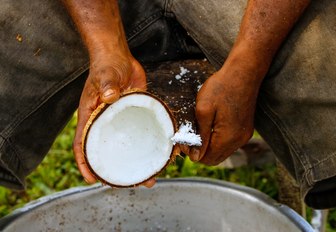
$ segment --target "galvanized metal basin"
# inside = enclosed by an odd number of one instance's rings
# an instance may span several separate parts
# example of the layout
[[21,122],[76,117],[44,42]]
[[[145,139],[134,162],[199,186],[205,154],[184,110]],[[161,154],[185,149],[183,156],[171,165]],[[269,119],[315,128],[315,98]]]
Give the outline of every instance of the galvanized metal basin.
[[42,198],[18,210],[6,217],[0,219],[0,231],[12,232],[23,231],[27,232],[46,231],[170,231],[211,231],[218,232],[223,231],[228,232],[237,231],[280,232],[313,231],[309,224],[301,217],[286,206],[278,204],[267,196],[255,190],[230,183],[205,179],[161,179],[153,188],[149,189],[142,187],[134,189],[113,189],[96,185],[91,187],[81,187],[68,190]]

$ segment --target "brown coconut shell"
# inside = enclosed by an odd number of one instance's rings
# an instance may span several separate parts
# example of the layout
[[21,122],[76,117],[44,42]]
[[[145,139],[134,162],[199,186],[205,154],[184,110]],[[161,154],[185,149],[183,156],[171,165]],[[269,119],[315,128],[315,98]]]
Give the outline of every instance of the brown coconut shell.
[[[180,149],[178,145],[174,145],[169,159],[165,165],[163,166],[161,170],[155,173],[151,176],[145,180],[139,183],[136,183],[133,185],[122,186],[111,183],[99,176],[91,166],[86,154],[86,149],[87,137],[90,132],[90,129],[96,119],[108,108],[109,104],[102,103],[93,111],[84,128],[82,138],[82,152],[86,163],[91,173],[100,181],[104,184],[114,187],[122,188],[135,187],[140,185],[161,173],[170,163],[175,161],[176,156],[180,154]],[[172,112],[166,103],[156,96],[152,94],[145,91],[131,90],[124,93],[120,96],[120,99],[127,96],[137,94],[142,95],[146,95],[153,98],[162,104],[170,117],[174,127],[174,133],[178,132],[177,131],[177,124],[174,116]]]

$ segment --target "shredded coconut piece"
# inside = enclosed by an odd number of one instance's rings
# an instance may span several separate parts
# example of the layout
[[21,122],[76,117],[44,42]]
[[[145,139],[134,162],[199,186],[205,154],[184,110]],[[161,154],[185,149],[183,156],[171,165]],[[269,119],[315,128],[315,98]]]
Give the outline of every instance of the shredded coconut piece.
[[171,139],[172,140],[174,145],[177,143],[192,146],[200,146],[202,145],[202,141],[200,135],[196,134],[192,128],[192,126],[191,122],[187,121],[185,123],[181,125],[179,129]]
[[168,83],[170,86],[172,84],[172,80],[171,79]]
[[190,72],[189,70],[183,67],[180,67],[180,74],[175,75],[175,79],[178,80],[179,80],[185,75]]
[[203,85],[204,84],[201,84],[197,86],[197,91],[199,92],[201,88]]
[[180,75],[183,76],[191,71],[189,71],[189,70],[183,67],[180,67]]

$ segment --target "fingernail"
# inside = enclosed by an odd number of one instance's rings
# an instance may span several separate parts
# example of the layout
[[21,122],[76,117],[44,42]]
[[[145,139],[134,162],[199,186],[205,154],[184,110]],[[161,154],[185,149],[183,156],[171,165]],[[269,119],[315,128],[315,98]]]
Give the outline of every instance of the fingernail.
[[198,149],[192,148],[191,150],[190,157],[192,161],[199,161],[200,151]]
[[104,92],[103,96],[107,98],[108,97],[109,97],[115,94],[116,92],[112,89],[108,89],[108,90]]

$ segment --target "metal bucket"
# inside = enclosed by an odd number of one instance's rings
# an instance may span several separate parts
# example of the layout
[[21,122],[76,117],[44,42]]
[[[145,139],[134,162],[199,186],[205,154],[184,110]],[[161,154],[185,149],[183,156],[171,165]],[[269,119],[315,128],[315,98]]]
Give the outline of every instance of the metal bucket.
[[142,187],[134,189],[113,189],[109,187],[98,186],[74,188],[42,198],[29,204],[22,208],[15,211],[9,216],[0,219],[0,231],[13,232],[22,231],[26,232],[49,231],[173,231],[193,231],[218,232],[223,231],[228,232],[237,231],[278,232],[313,231],[312,227],[301,217],[288,207],[277,203],[264,194],[253,189],[226,182],[206,179],[161,179],[153,188],[149,189]]

